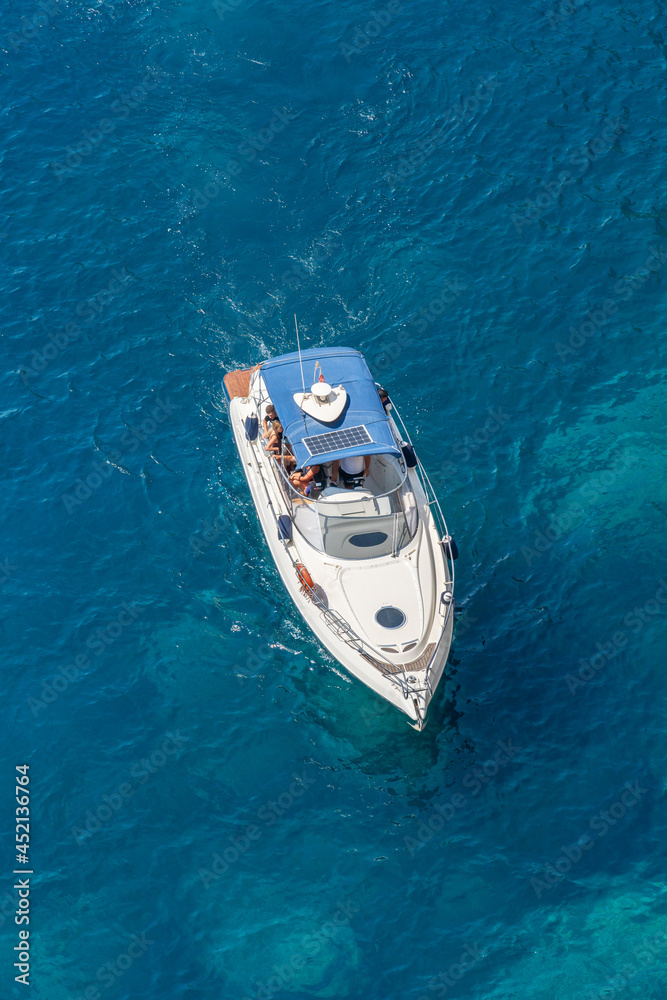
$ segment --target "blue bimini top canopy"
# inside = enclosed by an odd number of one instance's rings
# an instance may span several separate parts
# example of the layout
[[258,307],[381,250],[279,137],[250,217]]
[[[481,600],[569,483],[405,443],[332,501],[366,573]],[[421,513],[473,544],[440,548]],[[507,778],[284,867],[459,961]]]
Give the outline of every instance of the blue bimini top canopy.
[[262,363],[260,368],[268,393],[283,426],[284,433],[292,446],[298,467],[326,463],[348,456],[379,454],[401,455],[371,374],[362,355],[354,349],[331,347],[304,351],[301,355],[306,392],[310,392],[315,364],[319,361],[325,381],[332,387],[343,386],[348,396],[342,415],[332,423],[324,423],[304,413],[293,398],[303,392],[299,353],[288,354]]

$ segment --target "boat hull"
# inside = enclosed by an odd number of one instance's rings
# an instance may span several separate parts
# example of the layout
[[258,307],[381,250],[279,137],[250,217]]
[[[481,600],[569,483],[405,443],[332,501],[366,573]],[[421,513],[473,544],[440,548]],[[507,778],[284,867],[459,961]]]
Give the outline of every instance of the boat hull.
[[[225,380],[230,422],[246,479],[269,550],[288,594],[309,628],[344,669],[406,715],[416,728],[422,729],[428,705],[443,675],[451,643],[453,622],[453,576],[416,469],[408,470],[418,509],[418,528],[413,538],[397,556],[359,560],[331,559],[294,530],[290,540],[279,529],[279,519],[291,518],[290,506],[281,488],[271,457],[264,452],[261,434],[251,441],[246,432],[247,418],[258,418],[258,400],[253,397],[252,387],[261,377],[249,368],[235,384],[248,394],[244,396],[231,395],[229,380]],[[420,603],[419,611],[409,616],[413,621],[420,616],[424,624],[411,653],[384,654],[376,641],[371,643],[355,617],[355,605],[387,598],[390,572],[396,577],[395,590],[407,590],[406,582],[411,578]],[[315,587],[305,587],[296,568],[297,564],[305,567]],[[451,593],[451,606],[435,607],[444,591]],[[344,618],[350,632],[339,632],[338,617]],[[364,639],[351,645],[350,633],[358,639],[361,632]],[[375,600],[379,580],[384,590]]]

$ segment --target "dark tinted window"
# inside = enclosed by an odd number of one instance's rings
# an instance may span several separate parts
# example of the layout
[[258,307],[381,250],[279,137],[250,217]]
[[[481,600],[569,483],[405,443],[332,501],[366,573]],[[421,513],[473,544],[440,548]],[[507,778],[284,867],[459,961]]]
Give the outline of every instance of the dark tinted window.
[[361,534],[357,534],[349,537],[349,543],[354,546],[363,548],[376,546],[381,544],[387,540],[388,536],[385,532],[368,532]]

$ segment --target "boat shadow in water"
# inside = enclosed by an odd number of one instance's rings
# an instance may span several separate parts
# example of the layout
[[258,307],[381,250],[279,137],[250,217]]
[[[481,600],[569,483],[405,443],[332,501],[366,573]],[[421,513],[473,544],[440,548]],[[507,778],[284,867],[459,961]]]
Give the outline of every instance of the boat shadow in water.
[[462,754],[466,759],[475,755],[469,740],[460,730],[459,721],[465,713],[460,711],[457,704],[457,661],[451,657],[440,688],[430,707],[427,722],[421,733],[414,730],[393,706],[372,693],[352,685],[335,664],[331,662],[325,688],[317,670],[298,677],[292,676],[292,683],[301,690],[301,719],[308,725],[327,733],[327,739],[345,743],[347,758],[365,774],[381,776],[399,772],[410,782],[421,782],[434,766],[442,767]]

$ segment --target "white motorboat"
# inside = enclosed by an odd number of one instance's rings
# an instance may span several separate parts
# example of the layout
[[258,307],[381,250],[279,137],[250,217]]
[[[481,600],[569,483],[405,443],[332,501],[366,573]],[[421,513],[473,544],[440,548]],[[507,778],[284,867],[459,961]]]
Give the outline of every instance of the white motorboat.
[[[428,706],[443,674],[452,638],[454,599],[454,563],[457,553],[436,496],[395,407],[375,382],[361,354],[354,349],[333,347],[293,353],[265,361],[252,368],[226,373],[224,383],[231,425],[258,516],[275,564],[291,597],[310,629],[346,670],[407,715],[417,730],[423,727]],[[283,433],[264,437],[268,407],[274,406]]]

